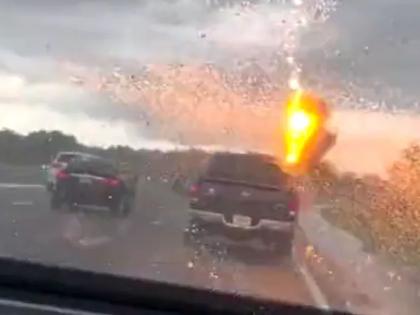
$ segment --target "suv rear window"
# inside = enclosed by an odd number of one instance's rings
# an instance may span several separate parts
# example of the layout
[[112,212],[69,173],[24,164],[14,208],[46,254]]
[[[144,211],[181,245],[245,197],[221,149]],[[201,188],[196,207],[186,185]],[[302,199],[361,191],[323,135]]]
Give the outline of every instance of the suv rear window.
[[58,162],[62,162],[66,163],[69,162],[69,161],[77,156],[76,154],[59,154],[58,158],[57,156],[57,160]]
[[221,179],[245,182],[252,184],[257,184],[275,186],[283,185],[286,181],[287,175],[279,168],[274,159],[269,156],[250,154],[217,154],[210,159],[206,170],[204,176],[209,179]]
[[96,158],[78,158],[71,161],[66,170],[71,173],[82,174],[87,174],[97,176],[109,177],[113,177],[117,175],[117,171],[113,164],[107,160]]

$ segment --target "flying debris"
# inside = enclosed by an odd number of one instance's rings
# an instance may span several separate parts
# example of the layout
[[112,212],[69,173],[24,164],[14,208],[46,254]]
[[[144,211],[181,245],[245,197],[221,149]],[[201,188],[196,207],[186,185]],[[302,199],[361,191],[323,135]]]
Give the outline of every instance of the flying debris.
[[293,91],[291,95],[288,99],[285,108],[285,119],[282,130],[283,144],[282,157],[281,162],[284,169],[290,173],[298,175],[303,174],[320,161],[336,142],[336,135],[327,130],[327,122],[330,116],[330,109],[326,102],[312,93],[298,89]]

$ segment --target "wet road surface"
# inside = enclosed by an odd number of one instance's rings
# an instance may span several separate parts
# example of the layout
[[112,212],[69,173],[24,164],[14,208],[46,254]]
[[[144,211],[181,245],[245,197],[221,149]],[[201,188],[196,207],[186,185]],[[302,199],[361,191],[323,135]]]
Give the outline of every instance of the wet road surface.
[[220,252],[204,251],[198,255],[195,250],[185,245],[183,236],[188,220],[186,210],[187,204],[185,199],[171,190],[169,185],[162,182],[144,179],[139,182],[134,210],[126,217],[118,217],[106,211],[90,210],[51,210],[49,206],[49,195],[41,185],[0,185],[0,254],[46,263],[129,276],[147,278],[209,288],[213,290],[220,290],[253,295],[296,303],[315,305],[313,295],[300,271],[290,257],[284,257],[243,247]]

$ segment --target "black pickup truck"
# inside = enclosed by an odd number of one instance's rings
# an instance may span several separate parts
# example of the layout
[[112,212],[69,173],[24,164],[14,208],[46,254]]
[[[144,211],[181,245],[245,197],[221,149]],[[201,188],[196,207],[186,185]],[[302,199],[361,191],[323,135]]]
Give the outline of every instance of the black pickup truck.
[[280,169],[274,158],[268,155],[257,154],[216,153],[206,163],[196,181],[191,185],[189,193],[190,198],[189,207],[189,226],[186,230],[190,240],[202,239],[204,236],[218,234],[229,240],[240,241],[254,239],[258,239],[265,245],[283,253],[290,254],[293,242],[294,230],[298,208],[298,194],[292,187],[290,177]]

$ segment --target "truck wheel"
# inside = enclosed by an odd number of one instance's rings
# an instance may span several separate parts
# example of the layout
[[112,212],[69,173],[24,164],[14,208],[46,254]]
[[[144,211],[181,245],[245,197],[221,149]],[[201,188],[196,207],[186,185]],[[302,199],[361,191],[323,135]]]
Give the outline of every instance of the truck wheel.
[[293,233],[289,233],[291,234],[282,234],[277,236],[275,241],[274,244],[274,249],[275,253],[285,257],[291,257],[293,248],[294,241]]
[[122,213],[120,213],[124,216],[127,216],[131,211],[133,207],[134,199],[134,198],[131,194],[130,196],[126,196],[123,200]]
[[120,201],[116,204],[111,207],[111,210],[114,214],[122,216],[127,216],[131,210],[132,204],[131,198],[128,196],[123,196]]

